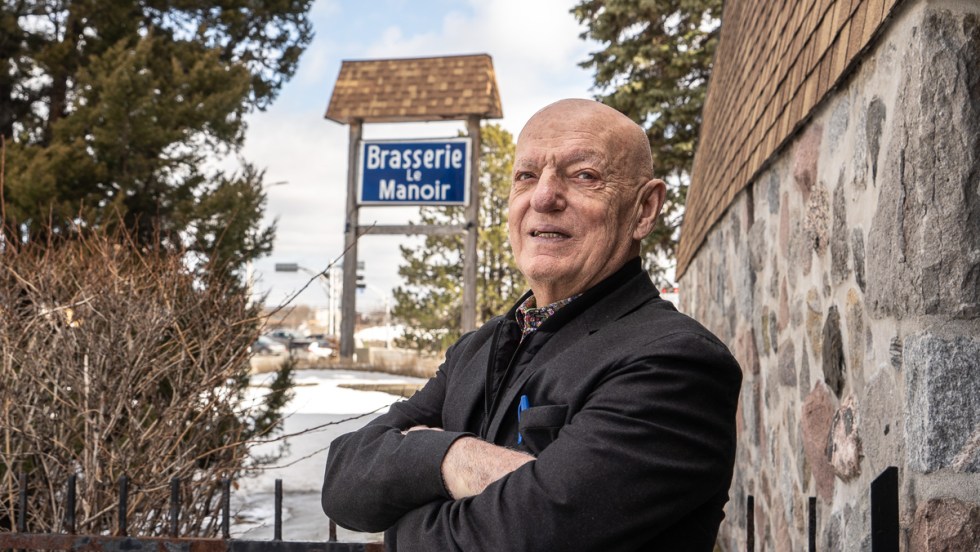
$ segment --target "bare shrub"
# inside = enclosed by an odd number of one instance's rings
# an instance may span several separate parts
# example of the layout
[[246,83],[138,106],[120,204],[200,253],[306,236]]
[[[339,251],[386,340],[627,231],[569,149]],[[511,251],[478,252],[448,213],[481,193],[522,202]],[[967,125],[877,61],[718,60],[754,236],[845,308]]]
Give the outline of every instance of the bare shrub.
[[130,476],[129,529],[141,535],[161,535],[168,528],[169,480],[174,477],[182,478],[182,532],[186,535],[214,534],[220,506],[219,478],[241,476],[249,469],[248,442],[264,438],[279,422],[277,411],[287,400],[291,368],[285,365],[263,404],[247,404],[248,348],[259,332],[256,312],[238,285],[228,281],[203,281],[189,269],[180,253],[140,250],[119,236],[94,235],[41,245],[0,244],[0,491],[0,531],[13,527],[18,472],[28,472],[30,491],[28,530],[34,532],[62,530],[67,476],[78,473],[78,533],[111,533],[116,520],[117,480],[122,475]]

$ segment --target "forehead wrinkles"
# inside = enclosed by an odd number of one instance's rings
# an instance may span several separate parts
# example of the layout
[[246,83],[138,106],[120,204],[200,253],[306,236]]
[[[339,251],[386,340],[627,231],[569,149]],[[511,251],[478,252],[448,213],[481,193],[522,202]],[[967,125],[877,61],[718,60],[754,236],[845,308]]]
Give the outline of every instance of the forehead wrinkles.
[[515,169],[538,168],[542,166],[552,165],[559,167],[580,164],[585,164],[603,168],[607,163],[607,156],[601,151],[594,148],[585,147],[579,148],[567,148],[553,147],[549,148],[535,147],[527,147],[517,152],[514,165]]

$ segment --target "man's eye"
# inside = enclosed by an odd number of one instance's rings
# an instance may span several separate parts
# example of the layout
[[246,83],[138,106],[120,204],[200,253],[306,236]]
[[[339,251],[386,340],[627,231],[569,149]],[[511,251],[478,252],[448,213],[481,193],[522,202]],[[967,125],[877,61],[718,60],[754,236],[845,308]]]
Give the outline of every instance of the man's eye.
[[514,180],[517,181],[527,180],[532,178],[534,177],[533,173],[527,172],[520,172],[515,175]]
[[599,178],[595,174],[590,172],[584,171],[575,174],[574,176],[576,179],[585,180],[596,180]]

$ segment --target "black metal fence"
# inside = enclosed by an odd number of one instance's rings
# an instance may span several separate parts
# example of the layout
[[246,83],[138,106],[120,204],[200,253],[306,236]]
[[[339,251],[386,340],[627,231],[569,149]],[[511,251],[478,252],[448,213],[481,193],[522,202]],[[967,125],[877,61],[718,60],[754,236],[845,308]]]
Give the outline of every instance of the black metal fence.
[[[185,552],[383,552],[383,545],[379,543],[354,543],[337,541],[335,523],[330,520],[328,542],[284,541],[282,537],[282,479],[275,481],[274,536],[272,541],[230,539],[230,480],[222,479],[221,518],[221,538],[179,537],[180,513],[180,480],[171,479],[171,489],[168,537],[135,537],[128,535],[127,521],[128,479],[123,477],[119,479],[118,514],[118,526],[115,535],[75,535],[76,476],[69,477],[66,498],[65,533],[27,533],[27,476],[21,473],[19,480],[16,532],[0,532],[0,550],[56,550],[94,552],[136,551]],[[871,483],[871,552],[899,552],[898,471],[897,467],[888,467]],[[746,552],[755,552],[755,519],[754,496],[748,495],[746,506]],[[816,552],[817,508],[816,497],[808,497],[808,552]]]
[[329,536],[326,542],[285,541],[282,537],[282,479],[275,481],[274,538],[270,541],[231,539],[230,534],[230,496],[231,480],[222,479],[220,538],[188,537],[179,535],[180,519],[180,479],[171,479],[168,535],[163,537],[129,536],[127,517],[129,479],[123,475],[118,482],[118,518],[116,532],[111,535],[76,535],[76,476],[70,476],[67,485],[64,533],[28,533],[27,528],[28,483],[26,474],[21,473],[19,477],[15,532],[0,532],[0,552],[10,550],[57,550],[87,552],[155,551],[164,552],[383,552],[383,544],[377,543],[337,542],[335,522],[329,520]]
[[[871,509],[871,552],[899,552],[898,468],[893,466],[887,468],[872,482],[870,490]],[[755,535],[754,496],[748,495],[746,503],[746,552],[756,552]],[[817,497],[808,497],[808,552],[817,552],[816,538],[817,524]]]

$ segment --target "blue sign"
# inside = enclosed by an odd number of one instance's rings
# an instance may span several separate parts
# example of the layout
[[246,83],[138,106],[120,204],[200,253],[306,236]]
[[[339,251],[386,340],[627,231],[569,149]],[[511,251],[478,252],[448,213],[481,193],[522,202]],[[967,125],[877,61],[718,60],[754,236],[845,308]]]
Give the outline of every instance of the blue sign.
[[361,141],[358,186],[358,203],[362,205],[466,205],[469,200],[470,156],[471,142],[469,138],[390,140],[365,140]]

